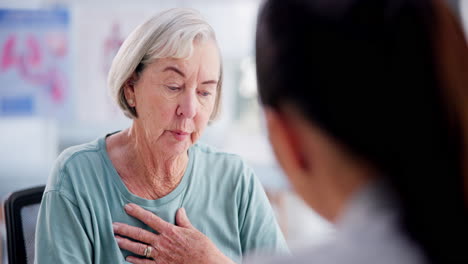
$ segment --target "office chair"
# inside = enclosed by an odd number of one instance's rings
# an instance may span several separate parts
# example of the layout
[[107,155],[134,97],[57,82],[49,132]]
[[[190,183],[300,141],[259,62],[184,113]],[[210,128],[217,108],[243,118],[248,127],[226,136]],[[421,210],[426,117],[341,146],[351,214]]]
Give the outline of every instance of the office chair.
[[5,202],[5,219],[7,238],[7,246],[8,264],[29,264],[34,262],[34,249],[35,235],[36,221],[45,186],[40,186],[11,193]]

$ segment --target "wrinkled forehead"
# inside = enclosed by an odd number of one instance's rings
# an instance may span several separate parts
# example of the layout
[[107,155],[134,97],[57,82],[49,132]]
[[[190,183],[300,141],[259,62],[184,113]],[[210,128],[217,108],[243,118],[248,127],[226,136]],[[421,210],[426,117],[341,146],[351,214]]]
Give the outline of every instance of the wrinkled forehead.
[[217,79],[219,78],[221,65],[221,60],[217,44],[213,41],[205,41],[194,43],[193,52],[188,56],[184,58],[176,58],[172,57],[155,59],[147,68],[154,73],[160,73],[180,75],[182,77],[192,76],[196,74],[206,78]]

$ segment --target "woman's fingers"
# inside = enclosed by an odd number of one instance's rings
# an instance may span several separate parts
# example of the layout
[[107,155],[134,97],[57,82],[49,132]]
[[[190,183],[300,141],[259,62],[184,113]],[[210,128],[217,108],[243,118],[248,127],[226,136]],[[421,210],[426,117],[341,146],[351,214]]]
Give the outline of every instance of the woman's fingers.
[[[138,255],[142,256],[142,258],[138,258],[133,256],[128,256],[126,259],[127,262],[138,264],[153,264],[157,263],[159,264],[163,264],[162,260],[157,262],[154,260],[158,258],[158,256],[157,251],[152,246],[136,242],[130,240],[119,236],[115,236],[116,240],[120,248],[131,252]],[[150,258],[146,258],[147,249],[148,247],[152,248],[151,252],[152,253],[147,256]]]
[[[148,245],[132,241],[128,239],[118,236],[115,237],[115,238],[120,248],[131,252],[141,256],[145,257],[146,249]],[[149,257],[154,257],[155,253],[154,247],[151,252],[151,256]]]
[[[157,235],[142,229],[126,225],[119,223],[118,231],[114,233],[123,235],[132,239],[139,240],[137,242],[122,238],[119,238],[119,247],[123,248],[142,256],[145,255],[146,244],[153,245],[151,257],[156,261],[131,257],[126,258],[128,262],[136,264],[143,264],[156,263],[160,264],[179,263],[234,263],[230,259],[223,254],[205,235],[192,226],[188,218],[184,209],[179,209],[176,216],[176,220],[177,226],[167,222],[150,212],[134,204],[126,204],[125,209],[128,214],[138,219],[161,234]],[[139,243],[141,241],[147,243],[145,244]]]
[[114,224],[113,222],[113,227],[114,233],[123,236],[127,237],[149,244],[154,244],[156,241],[156,237],[157,235],[153,233],[143,229],[122,223],[115,222]]
[[144,209],[137,205],[133,204],[129,204],[125,205],[125,211],[130,215],[138,219],[155,230],[160,233],[162,233],[169,228],[171,228],[171,224],[170,224],[151,212]]
[[177,226],[188,228],[192,228],[193,227],[188,217],[184,208],[179,208],[176,214],[176,222]]
[[128,256],[126,259],[126,261],[131,263],[138,264],[154,264],[156,263],[161,264],[158,262],[154,262],[156,261],[148,259],[133,257],[135,256]]

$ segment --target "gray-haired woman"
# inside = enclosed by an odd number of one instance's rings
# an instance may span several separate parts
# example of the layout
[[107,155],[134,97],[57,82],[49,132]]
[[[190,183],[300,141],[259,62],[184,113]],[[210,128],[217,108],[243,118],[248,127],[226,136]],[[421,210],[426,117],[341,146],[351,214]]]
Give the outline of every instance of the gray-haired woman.
[[153,17],[138,27],[123,44],[113,62],[109,75],[109,86],[113,96],[126,115],[134,120],[131,127],[125,130],[110,134],[89,143],[67,149],[59,157],[48,183],[41,206],[37,230],[36,263],[122,263],[126,261],[134,263],[218,263],[241,262],[243,255],[254,250],[284,252],[287,248],[264,192],[253,172],[238,156],[217,151],[210,147],[196,142],[207,125],[218,113],[221,91],[222,69],[219,51],[213,30],[196,11],[185,9],[171,9]]

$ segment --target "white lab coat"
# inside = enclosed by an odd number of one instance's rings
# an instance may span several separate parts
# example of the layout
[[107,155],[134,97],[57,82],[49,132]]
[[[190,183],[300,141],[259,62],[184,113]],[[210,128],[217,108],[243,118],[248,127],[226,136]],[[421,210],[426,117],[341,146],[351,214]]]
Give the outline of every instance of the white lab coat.
[[263,258],[258,256],[246,261],[246,263],[265,264],[277,264],[281,263],[294,264],[310,263],[315,264],[342,264],[421,264],[428,263],[420,248],[414,243],[402,232],[398,222],[398,207],[382,183],[372,183],[360,190],[351,200],[342,216],[336,225],[335,237],[326,244],[317,247],[304,249],[292,256],[270,257]]

